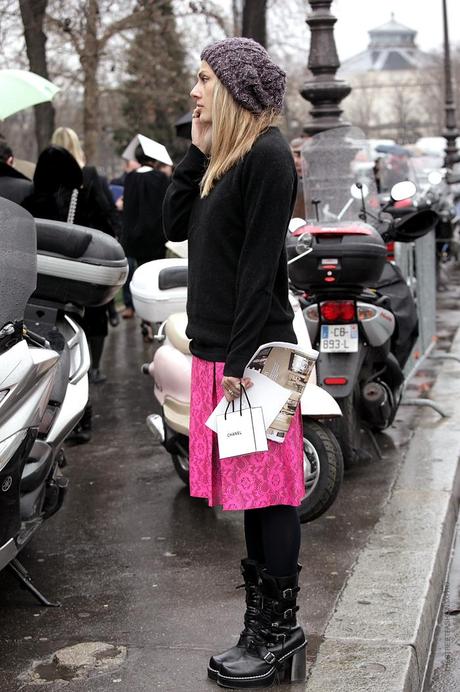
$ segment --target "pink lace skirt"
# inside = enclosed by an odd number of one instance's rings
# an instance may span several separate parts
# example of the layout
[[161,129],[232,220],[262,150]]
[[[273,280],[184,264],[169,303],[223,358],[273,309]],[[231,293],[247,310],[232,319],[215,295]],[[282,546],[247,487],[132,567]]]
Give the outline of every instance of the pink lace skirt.
[[268,451],[219,460],[216,434],[204,424],[223,395],[221,383],[225,363],[205,361],[193,356],[192,369],[190,432],[190,494],[195,497],[206,498],[210,506],[222,506],[224,510],[243,510],[278,505],[299,505],[305,494],[303,463],[303,441],[300,408],[296,413],[283,443],[268,441]]

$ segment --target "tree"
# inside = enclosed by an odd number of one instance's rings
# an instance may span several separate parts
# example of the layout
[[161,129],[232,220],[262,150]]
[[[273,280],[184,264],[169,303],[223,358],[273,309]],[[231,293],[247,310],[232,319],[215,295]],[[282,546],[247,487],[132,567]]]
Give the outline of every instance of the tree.
[[[48,0],[18,0],[23,24],[27,54],[31,71],[49,80],[46,50],[46,44],[47,38],[44,32],[44,21]],[[55,111],[51,102],[35,105],[35,130],[38,150],[40,151],[49,144],[54,129]]]
[[252,38],[264,46],[266,46],[267,42],[266,17],[267,0],[245,0],[243,5],[242,22],[242,35],[246,37]]
[[136,32],[128,53],[127,72],[129,76],[122,88],[124,101],[122,110],[126,126],[116,132],[116,139],[125,144],[137,131],[163,143],[173,155],[183,153],[183,149],[175,136],[174,123],[189,107],[189,92],[192,79],[185,66],[185,54],[177,28],[171,0],[162,3],[161,8],[150,12],[150,19]]
[[136,0],[119,5],[107,0],[75,0],[64,5],[66,17],[58,16],[62,8],[59,0],[55,1],[48,18],[51,27],[60,31],[63,38],[70,42],[78,57],[82,72],[83,98],[83,133],[86,158],[90,161],[95,159],[100,131],[100,90],[99,73],[102,60],[112,43],[123,34],[140,28],[151,19],[154,12],[161,12],[164,6],[169,4],[169,0]]

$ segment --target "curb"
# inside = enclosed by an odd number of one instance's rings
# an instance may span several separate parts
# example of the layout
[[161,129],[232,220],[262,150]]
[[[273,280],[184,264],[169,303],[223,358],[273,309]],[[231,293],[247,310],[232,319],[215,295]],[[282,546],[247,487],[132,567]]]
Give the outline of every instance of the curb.
[[[432,638],[438,615],[457,521],[460,492],[460,406],[456,405],[460,382],[460,362],[445,360],[430,395],[450,416],[442,420],[434,411],[423,411],[389,498],[364,550],[359,555],[352,574],[342,590],[324,635],[324,639],[306,686],[308,692],[420,692],[431,653]],[[460,358],[460,328],[452,343],[450,354]]]

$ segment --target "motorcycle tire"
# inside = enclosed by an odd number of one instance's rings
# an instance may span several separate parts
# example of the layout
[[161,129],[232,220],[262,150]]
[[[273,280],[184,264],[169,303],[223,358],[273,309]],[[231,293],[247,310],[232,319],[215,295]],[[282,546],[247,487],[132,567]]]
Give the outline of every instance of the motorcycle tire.
[[179,441],[176,445],[175,453],[171,453],[172,461],[177,474],[182,481],[187,486],[189,486],[189,438],[184,435],[180,435]]
[[311,522],[326,512],[336,499],[342,483],[344,469],[341,449],[334,435],[328,427],[310,419],[304,418],[303,423],[304,453],[304,465],[306,496],[303,500],[298,510],[301,523]]
[[336,400],[342,412],[342,416],[331,420],[329,424],[329,428],[335,436],[342,452],[344,467],[346,469],[350,468],[356,464],[361,457],[361,425],[359,415],[354,405],[354,396],[352,394],[342,399]]

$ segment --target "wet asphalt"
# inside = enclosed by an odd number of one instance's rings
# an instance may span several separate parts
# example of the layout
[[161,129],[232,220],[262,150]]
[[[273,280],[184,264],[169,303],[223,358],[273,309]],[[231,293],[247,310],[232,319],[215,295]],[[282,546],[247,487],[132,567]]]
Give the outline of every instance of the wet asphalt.
[[[202,692],[216,688],[205,676],[209,656],[234,644],[241,628],[242,591],[234,588],[240,583],[239,562],[244,553],[242,514],[210,509],[203,500],[191,499],[177,476],[167,453],[153,441],[145,425],[145,416],[159,409],[154,402],[152,380],[140,373],[140,365],[151,358],[152,346],[143,344],[137,320],[129,320],[110,330],[102,365],[108,377],[107,383],[91,387],[94,410],[93,438],[89,444],[67,449],[69,491],[63,508],[42,527],[20,556],[38,586],[49,598],[61,601],[61,608],[43,608],[5,571],[0,574],[0,692],[38,691],[105,692],[112,690],[139,692],[156,690]],[[338,500],[325,516],[302,528],[300,618],[309,634],[308,661],[313,663],[324,631],[341,589],[388,496],[417,419],[417,409],[402,406],[392,430],[377,437],[383,456],[348,471]],[[80,680],[65,666],[42,665],[31,683],[30,669],[64,647],[98,641],[126,650],[126,657],[110,667],[94,665],[81,670]],[[459,294],[457,289],[441,298],[453,308],[440,328],[439,348],[447,348],[458,320],[452,318]],[[425,367],[410,388],[416,396],[424,393],[436,375],[436,364]],[[305,689],[305,685],[291,685],[292,692]]]

